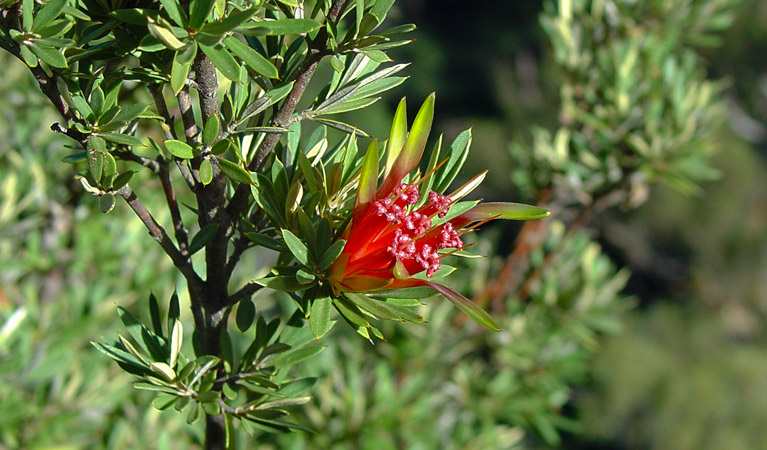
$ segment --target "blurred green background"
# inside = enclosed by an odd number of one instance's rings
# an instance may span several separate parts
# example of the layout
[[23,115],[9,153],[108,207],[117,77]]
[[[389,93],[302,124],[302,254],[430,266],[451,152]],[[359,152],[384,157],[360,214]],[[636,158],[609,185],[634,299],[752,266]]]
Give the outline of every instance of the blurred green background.
[[[594,217],[583,234],[564,249],[576,255],[595,253],[609,280],[621,266],[632,273],[619,293],[628,272],[619,272],[616,289],[597,284],[608,295],[620,299],[622,330],[616,334],[597,333],[565,362],[579,368],[543,366],[553,376],[515,377],[528,354],[555,347],[478,336],[467,343],[453,331],[453,310],[443,305],[430,307],[428,325],[399,324],[383,327],[389,341],[372,348],[345,330],[334,330],[326,356],[308,369],[328,376],[318,385],[317,400],[302,413],[318,434],[263,438],[257,443],[241,440],[242,448],[511,448],[516,447],[706,449],[763,449],[767,440],[767,187],[767,53],[767,1],[740,2],[734,21],[715,46],[697,46],[711,79],[724,79],[725,121],[712,135],[718,179],[702,183],[700,193],[686,196],[664,184],[653,187],[646,204],[630,212],[614,207]],[[47,130],[57,118],[21,65],[3,53],[0,81],[0,308],[0,448],[186,448],[200,441],[199,427],[186,425],[173,411],[159,412],[148,406],[151,396],[131,390],[130,378],[88,344],[118,330],[115,304],[142,311],[149,289],[165,299],[182,281],[128,209],[120,205],[111,216],[100,216],[96,198],[83,194],[71,167],[59,161],[67,152],[64,139]],[[374,135],[385,136],[393,107],[402,95],[416,103],[433,91],[437,91],[437,129],[450,138],[472,125],[474,140],[466,175],[491,167],[481,195],[490,200],[526,200],[510,187],[510,141],[532,146],[532,126],[554,130],[560,121],[560,77],[539,19],[543,9],[540,2],[488,2],[470,8],[458,0],[410,0],[398,2],[389,20],[417,23],[416,42],[391,55],[399,62],[411,61],[408,81],[353,122]],[[492,226],[480,233],[480,248],[488,257],[463,282],[467,290],[476,289],[512,248],[517,227]],[[498,323],[513,330],[518,311],[511,309]],[[476,340],[484,342],[483,351],[509,350],[496,358],[476,353]],[[562,286],[576,277],[597,276],[562,271]],[[526,413],[553,407],[553,417]],[[552,427],[562,430],[561,442],[552,436]],[[562,231],[552,227],[553,243]],[[545,405],[527,404],[545,397]]]

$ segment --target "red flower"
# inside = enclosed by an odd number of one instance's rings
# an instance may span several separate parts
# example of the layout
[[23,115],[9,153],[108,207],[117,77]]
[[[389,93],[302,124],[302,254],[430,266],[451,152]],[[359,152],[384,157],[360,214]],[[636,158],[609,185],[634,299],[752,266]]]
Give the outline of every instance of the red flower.
[[[450,211],[451,206],[478,185],[484,177],[484,172],[449,196],[432,191],[428,191],[428,201],[416,208],[420,198],[418,186],[425,178],[407,183],[402,181],[418,164],[422,155],[432,122],[434,99],[433,93],[424,103],[402,148],[396,158],[390,158],[382,185],[377,189],[378,163],[378,145],[375,141],[369,146],[361,171],[360,182],[351,223],[344,233],[346,244],[342,253],[332,265],[329,279],[335,292],[363,292],[419,286],[429,286],[449,299],[472,318],[490,329],[501,330],[488,314],[465,297],[446,287],[428,280],[441,268],[441,259],[464,247],[460,235],[475,228],[477,224],[498,218],[527,219],[546,217],[550,212],[533,206],[505,203],[491,203],[481,204],[447,221],[442,220]],[[411,276],[425,271],[426,279]]]

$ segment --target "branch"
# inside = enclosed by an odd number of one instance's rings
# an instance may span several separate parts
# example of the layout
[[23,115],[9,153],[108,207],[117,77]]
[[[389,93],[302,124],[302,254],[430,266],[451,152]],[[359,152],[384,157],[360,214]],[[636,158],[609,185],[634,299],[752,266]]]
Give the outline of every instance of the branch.
[[158,161],[138,155],[130,151],[124,150],[116,150],[111,153],[117,158],[122,160],[135,162],[149,169],[155,173],[159,173],[161,169],[161,165]]
[[198,52],[193,65],[196,79],[195,87],[199,93],[202,119],[204,123],[212,116],[218,113],[217,91],[218,85],[216,71],[215,67],[203,52]]
[[228,301],[228,306],[233,306],[242,300],[250,298],[264,286],[259,285],[254,282],[250,282],[233,294],[229,296]]
[[174,120],[169,111],[162,90],[162,85],[154,84],[148,87],[150,93],[154,101],[158,114],[163,118],[165,123],[169,130],[164,132],[166,140],[175,139],[176,135],[173,124]]
[[87,142],[89,136],[73,128],[68,128],[57,122],[52,124],[50,128],[52,132],[64,134],[79,143],[84,147],[86,146]]
[[185,136],[188,143],[197,133],[197,128],[192,107],[191,97],[187,86],[184,86],[177,95],[178,102],[182,120],[184,127]]
[[174,189],[170,178],[170,174],[167,161],[165,161],[161,166],[158,174],[161,182],[171,216],[174,228],[174,233],[179,246],[180,252],[187,257],[188,241],[187,231],[182,220],[176,198]]
[[189,284],[191,290],[199,291],[202,287],[202,280],[194,270],[188,257],[182,254],[176,247],[160,224],[154,218],[144,205],[128,185],[126,185],[119,189],[116,193],[123,197],[128,204],[148,230],[150,235],[163,249],[186,279]]
[[245,235],[240,234],[234,241],[234,248],[232,254],[227,262],[226,269],[227,273],[232,273],[242,254],[249,246],[249,239],[244,236]]

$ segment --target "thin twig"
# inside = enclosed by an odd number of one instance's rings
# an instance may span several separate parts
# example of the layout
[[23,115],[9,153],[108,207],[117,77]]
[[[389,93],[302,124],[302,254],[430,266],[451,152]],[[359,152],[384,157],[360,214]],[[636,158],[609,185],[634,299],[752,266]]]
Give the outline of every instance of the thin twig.
[[158,84],[152,84],[148,88],[152,96],[158,113],[163,119],[168,129],[164,132],[166,140],[175,139],[176,135],[174,127],[174,121],[168,109],[162,90],[162,85]]
[[158,161],[138,155],[130,151],[124,150],[116,150],[111,153],[115,157],[122,160],[135,162],[149,169],[155,173],[159,173],[161,169],[161,165]]
[[79,143],[84,147],[86,146],[87,142],[89,136],[73,128],[68,128],[57,122],[52,124],[50,128],[53,132],[58,133],[64,134]]
[[250,240],[241,233],[234,241],[233,250],[227,262],[226,271],[231,274],[239,261],[240,258],[244,251],[248,248],[250,244]]
[[250,282],[233,294],[229,296],[227,302],[230,307],[233,306],[242,300],[249,298],[262,288],[263,286],[259,285],[254,282]]
[[174,233],[181,253],[187,256],[188,240],[187,231],[181,217],[174,189],[170,177],[169,167],[166,160],[161,166],[158,174],[161,182],[166,200],[171,216],[174,228]]
[[148,230],[150,235],[163,249],[187,280],[190,286],[198,288],[202,286],[202,280],[194,270],[188,257],[182,254],[175,245],[167,234],[164,229],[154,218],[145,206],[128,185],[124,185],[116,193],[123,197],[128,204]]

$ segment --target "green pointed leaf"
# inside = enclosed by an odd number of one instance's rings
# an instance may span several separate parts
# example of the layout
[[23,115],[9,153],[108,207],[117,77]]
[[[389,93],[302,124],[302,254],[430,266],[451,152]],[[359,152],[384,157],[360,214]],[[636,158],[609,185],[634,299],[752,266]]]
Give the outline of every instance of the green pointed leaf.
[[286,368],[308,359],[322,352],[327,346],[312,346],[286,352],[275,357],[269,362],[280,368]]
[[442,193],[448,188],[457,175],[467,158],[472,140],[472,130],[468,129],[458,135],[451,144],[447,152],[447,161],[434,175],[434,188],[435,192]]
[[125,308],[118,306],[118,316],[136,343],[142,346],[142,350],[146,351],[150,355],[159,362],[165,358],[165,353],[155,337]]
[[313,299],[310,316],[309,319],[311,330],[317,340],[324,336],[330,327],[330,319],[331,315],[332,301],[329,296],[324,296]]
[[126,123],[126,124],[131,122],[137,118],[146,111],[148,105],[140,104],[133,104],[120,110],[113,120],[115,122]]
[[320,265],[324,271],[325,270],[328,269],[333,262],[338,258],[343,251],[346,244],[345,240],[341,239],[333,243],[323,254],[320,260]]
[[[222,35],[238,27],[249,20],[252,16],[258,12],[260,8],[256,7],[241,11],[236,9],[222,20],[208,23],[203,26],[200,32],[212,35]],[[218,16],[222,17],[223,13]]]
[[215,235],[218,229],[218,223],[210,223],[201,228],[199,232],[195,235],[191,242],[189,246],[189,254],[192,255],[203,248]]
[[179,320],[175,320],[173,328],[171,332],[169,365],[171,368],[175,367],[178,360],[178,356],[181,349],[183,338],[183,325]]
[[156,297],[153,293],[150,293],[149,300],[149,307],[151,320],[153,329],[155,334],[159,336],[163,336],[162,326],[160,317],[159,304]]
[[90,105],[95,115],[98,116],[103,112],[104,104],[104,92],[99,86],[95,86],[91,92],[89,100]]
[[106,152],[104,155],[104,164],[102,172],[102,181],[105,186],[111,186],[112,178],[116,172],[116,162],[114,158],[110,153]]
[[137,172],[133,170],[130,170],[123,172],[117,176],[113,182],[113,190],[117,190],[127,184],[133,176]]
[[236,440],[236,433],[234,425],[234,420],[231,414],[224,413],[225,431],[225,437],[224,441],[226,449],[234,448],[234,443]]
[[192,61],[182,61],[179,57],[180,53],[178,51],[172,62],[170,80],[170,85],[173,93],[178,94],[185,84],[191,67]]
[[271,289],[286,292],[295,292],[308,289],[311,285],[299,283],[294,276],[274,276],[272,277],[264,278],[253,280],[253,282]]
[[46,25],[50,22],[58,17],[64,9],[67,3],[67,0],[51,0],[35,15],[32,29],[36,30]]
[[34,7],[35,5],[34,0],[22,0],[22,21],[24,30],[31,31],[33,27],[34,11]]
[[283,229],[282,232],[283,239],[293,255],[299,262],[305,266],[309,266],[309,253],[308,249],[304,243],[290,231],[286,229]]
[[245,235],[250,240],[263,247],[280,252],[285,252],[289,249],[279,241],[267,235],[253,232],[246,232]]
[[489,203],[481,203],[462,215],[468,219],[478,221],[492,219],[525,220],[541,219],[549,216],[551,212],[545,209],[536,206],[514,203],[491,202]]
[[124,145],[132,146],[145,147],[144,143],[138,137],[131,135],[126,134],[108,133],[99,133],[98,136],[102,137],[106,140],[112,142]]
[[227,78],[235,82],[240,82],[240,66],[234,58],[224,47],[219,44],[214,46],[208,46],[200,43],[199,47],[210,60],[217,69]]
[[345,293],[344,296],[350,301],[360,308],[372,314],[379,319],[398,320],[402,320],[402,317],[394,310],[384,303],[373,299],[364,294],[358,293]]
[[278,71],[274,65],[257,51],[233,36],[229,36],[224,41],[224,45],[233,53],[237,56],[254,71],[259,74],[271,79],[278,78]]
[[153,22],[149,22],[147,26],[150,33],[153,36],[166,47],[173,50],[178,50],[183,48],[186,44],[177,38],[173,32],[169,29],[159,25]]
[[194,156],[194,152],[192,147],[184,142],[176,140],[168,140],[164,142],[165,149],[174,156],[183,159],[192,159]]
[[94,181],[98,182],[101,178],[103,167],[103,153],[93,149],[89,148],[88,151],[88,164],[90,173]]
[[202,135],[202,143],[208,147],[211,147],[215,142],[217,138],[219,133],[219,129],[220,121],[218,115],[212,115],[205,124]]
[[315,377],[307,377],[290,381],[290,382],[280,384],[279,393],[287,397],[294,397],[299,395],[311,389],[316,384],[318,379]]
[[38,67],[38,59],[36,55],[30,50],[28,44],[24,44],[20,46],[20,51],[23,59],[26,64],[30,67]]
[[123,363],[142,370],[146,370],[149,368],[130,353],[110,345],[95,342],[91,341],[90,343],[98,350],[119,363]]
[[253,181],[248,171],[236,163],[223,158],[218,158],[219,167],[224,174],[233,181],[245,184],[253,184]]
[[501,331],[501,329],[488,313],[470,300],[462,295],[445,286],[435,283],[426,281],[426,284],[431,287],[453,303],[457,308],[466,314],[473,320],[479,324],[493,331]]
[[180,309],[179,298],[177,292],[174,292],[169,300],[168,315],[167,317],[168,323],[167,329],[172,329],[174,321],[180,319]]
[[382,23],[386,16],[388,12],[391,8],[395,0],[378,0],[373,6],[370,11],[371,14],[375,16],[378,20],[378,26]]
[[65,56],[57,49],[43,46],[39,46],[32,42],[29,42],[28,45],[30,50],[41,60],[52,67],[57,68],[64,68],[68,67]]
[[262,403],[256,406],[255,410],[263,410],[277,408],[282,408],[290,406],[295,406],[304,404],[310,401],[312,397],[308,396],[304,396],[306,397],[289,398],[278,400],[271,401]]
[[92,110],[88,104],[83,97],[76,95],[72,97],[75,108],[80,114],[81,116],[89,122],[95,121],[95,116]]
[[168,15],[177,25],[181,27],[185,27],[187,20],[186,15],[177,0],[160,0],[163,6]]
[[256,36],[279,35],[297,34],[310,33],[319,29],[322,25],[316,21],[309,19],[281,19],[277,20],[267,20],[245,24],[236,30],[245,35]]
[[236,317],[236,324],[238,328],[242,333],[248,330],[252,324],[255,317],[256,311],[255,305],[251,299],[247,298],[239,301]]
[[210,14],[215,4],[215,0],[192,0],[190,4],[189,27],[194,30],[199,30],[206,21]]

